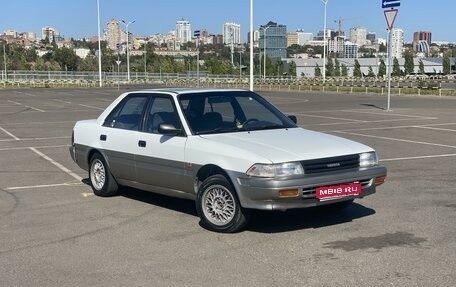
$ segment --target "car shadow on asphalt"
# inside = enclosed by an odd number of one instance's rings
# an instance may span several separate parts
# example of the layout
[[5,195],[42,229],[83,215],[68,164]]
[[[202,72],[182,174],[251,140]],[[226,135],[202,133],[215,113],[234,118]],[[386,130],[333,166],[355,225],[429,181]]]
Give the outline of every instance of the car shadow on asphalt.
[[278,233],[308,229],[314,229],[352,222],[354,220],[372,215],[376,213],[375,210],[354,202],[348,207],[342,210],[336,211],[329,211],[321,207],[315,207],[300,209],[289,210],[285,212],[277,211],[256,211],[252,213],[250,222],[246,229],[250,231],[264,233]]
[[[313,229],[351,222],[354,220],[375,214],[376,211],[355,202],[347,208],[336,212],[331,212],[322,208],[315,207],[300,209],[289,210],[285,212],[277,211],[265,211],[253,210],[248,224],[244,230],[247,231],[263,233],[279,233],[312,228]],[[175,198],[127,187],[123,187],[121,191],[121,196],[130,199],[139,201],[196,217],[198,216],[196,211],[194,202],[190,200]]]

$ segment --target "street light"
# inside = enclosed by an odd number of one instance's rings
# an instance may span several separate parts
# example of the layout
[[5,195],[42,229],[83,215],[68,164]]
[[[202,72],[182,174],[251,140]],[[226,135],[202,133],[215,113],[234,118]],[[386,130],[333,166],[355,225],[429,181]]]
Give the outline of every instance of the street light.
[[267,29],[271,27],[272,26],[267,26],[267,27],[263,29],[264,41],[264,56],[263,54],[264,58],[263,62],[264,74],[264,79],[266,79],[266,33]]
[[4,64],[4,79],[7,80],[7,70],[6,55],[5,41],[3,41],[3,56],[4,60],[3,58]]
[[98,31],[98,60],[99,78],[99,86],[102,87],[102,75],[101,54],[101,44],[100,19],[100,11],[99,0],[97,0],[97,13]]
[[127,44],[126,53],[127,51],[127,80],[130,81],[130,70],[129,53],[129,37],[128,26],[133,23],[135,23],[135,21],[131,21],[127,23],[125,20],[122,20],[122,23],[126,26]]
[[323,39],[324,44],[323,51],[323,84],[325,83],[326,71],[326,26],[327,10],[327,6],[328,0],[321,0],[321,1],[324,5],[324,29],[323,34],[324,32]]
[[253,43],[253,18],[253,0],[250,0],[250,72],[250,83],[249,85],[250,91],[253,91],[254,73],[254,67],[253,60],[254,62],[254,57],[253,52],[254,54]]

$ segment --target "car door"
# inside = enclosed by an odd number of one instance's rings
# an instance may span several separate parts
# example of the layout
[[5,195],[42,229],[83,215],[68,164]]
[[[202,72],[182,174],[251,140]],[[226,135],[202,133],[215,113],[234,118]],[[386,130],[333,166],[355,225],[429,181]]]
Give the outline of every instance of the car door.
[[[191,178],[187,173],[184,158],[184,153],[187,137],[183,131],[182,126],[173,98],[171,96],[162,94],[155,94],[150,97],[150,102],[146,111],[144,125],[142,132],[140,132],[139,140],[136,146],[136,167],[137,177],[139,182],[151,186],[181,191],[187,191],[189,185],[191,188],[193,185]],[[181,133],[177,135],[164,135],[159,132],[159,128],[160,124],[168,124],[178,128],[182,129]]]
[[119,181],[124,180],[135,181],[136,177],[135,168],[135,154],[138,143],[139,130],[141,129],[145,110],[146,109],[149,97],[147,94],[133,93],[124,98],[113,110],[106,118],[100,130],[100,143],[111,171],[115,178]]

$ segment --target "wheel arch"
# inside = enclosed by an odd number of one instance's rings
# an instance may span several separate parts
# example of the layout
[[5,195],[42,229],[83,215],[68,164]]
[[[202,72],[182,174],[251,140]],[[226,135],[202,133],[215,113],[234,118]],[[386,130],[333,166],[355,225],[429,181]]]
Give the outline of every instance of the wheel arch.
[[213,164],[207,164],[203,166],[198,170],[198,171],[195,178],[194,185],[195,194],[197,194],[199,188],[203,181],[211,176],[216,175],[221,175],[225,177],[232,187],[236,193],[239,199],[239,197],[238,188],[237,190],[236,186],[233,181],[234,179],[222,168],[217,165]]

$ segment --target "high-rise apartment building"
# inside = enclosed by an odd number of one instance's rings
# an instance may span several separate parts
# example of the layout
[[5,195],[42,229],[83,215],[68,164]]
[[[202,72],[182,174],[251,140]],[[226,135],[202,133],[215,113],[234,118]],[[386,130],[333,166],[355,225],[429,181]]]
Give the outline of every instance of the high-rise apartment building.
[[234,23],[228,23],[228,22],[223,24],[223,38],[224,44],[239,44],[241,43],[241,39],[240,34],[241,33],[240,28],[240,24]]
[[397,28],[393,28],[391,31],[392,35],[392,57],[397,59],[402,58],[402,54],[403,48],[404,39],[403,35],[404,33],[402,29]]
[[43,27],[41,30],[41,39],[43,40],[47,39],[51,42],[55,40],[56,38],[60,36],[59,32],[55,29],[51,27]]
[[176,22],[176,36],[178,41],[182,44],[184,44],[191,41],[192,34],[191,30],[191,26],[190,22],[183,19]]
[[288,32],[287,35],[287,46],[291,46],[291,45],[295,44],[303,46],[308,44],[309,41],[312,41],[313,37],[313,34],[311,33],[307,33],[302,30],[298,30],[295,32]]
[[427,31],[418,31],[413,33],[413,48],[415,52],[426,53],[428,53],[432,42],[432,33]]
[[263,57],[265,52],[267,57],[271,59],[272,61],[276,61],[286,57],[287,53],[287,29],[286,25],[277,24],[271,21],[265,25],[260,26],[260,34],[259,45],[261,57]]
[[123,33],[120,27],[119,21],[115,19],[110,19],[112,20],[108,21],[104,36],[105,36],[105,40],[107,41],[107,47],[112,50],[119,50],[120,47],[124,41],[123,37],[122,36]]
[[366,45],[367,33],[367,32],[366,28],[362,27],[355,27],[350,29],[350,42],[351,42],[359,46],[361,46]]
[[413,42],[424,41],[426,41],[430,47],[431,43],[432,45],[432,33],[427,31],[416,31],[418,32],[414,32],[413,37]]

